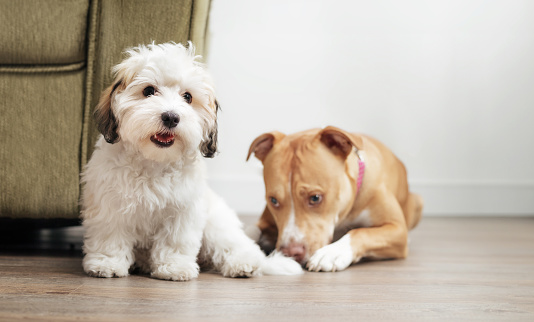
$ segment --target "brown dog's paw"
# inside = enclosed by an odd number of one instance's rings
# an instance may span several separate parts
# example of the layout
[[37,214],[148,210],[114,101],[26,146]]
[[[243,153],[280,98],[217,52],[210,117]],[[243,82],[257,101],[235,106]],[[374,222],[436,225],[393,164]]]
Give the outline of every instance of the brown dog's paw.
[[332,244],[326,246],[316,251],[308,261],[306,266],[309,271],[320,272],[318,271],[329,272],[340,271],[346,269],[354,261],[352,248],[350,244],[350,237],[346,235],[338,241]]

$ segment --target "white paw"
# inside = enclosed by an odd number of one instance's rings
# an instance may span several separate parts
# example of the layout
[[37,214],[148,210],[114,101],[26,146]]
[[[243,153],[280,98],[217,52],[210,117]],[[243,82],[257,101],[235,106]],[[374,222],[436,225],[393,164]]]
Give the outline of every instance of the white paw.
[[112,277],[123,277],[128,276],[128,272],[130,267],[130,264],[126,258],[114,257],[110,257],[102,254],[96,253],[89,253],[84,256],[83,262],[83,267],[85,272],[89,275],[95,277],[111,278]]
[[261,264],[264,257],[263,253],[258,249],[253,249],[255,250],[240,252],[234,252],[229,254],[225,256],[224,262],[221,268],[221,272],[223,276],[228,277],[249,277],[257,275],[259,269]]
[[306,266],[309,271],[316,271],[331,272],[345,270],[353,261],[353,252],[350,243],[350,235],[346,235],[336,242],[319,249],[313,255],[308,261]]
[[303,274],[303,271],[301,265],[293,259],[286,257],[281,253],[277,251],[273,251],[264,261],[262,268],[262,273],[266,275],[298,275]]
[[151,272],[151,276],[155,278],[164,280],[181,281],[188,281],[192,279],[197,278],[199,274],[199,267],[195,260],[196,259],[188,259],[180,262],[164,263],[156,265],[155,269]]

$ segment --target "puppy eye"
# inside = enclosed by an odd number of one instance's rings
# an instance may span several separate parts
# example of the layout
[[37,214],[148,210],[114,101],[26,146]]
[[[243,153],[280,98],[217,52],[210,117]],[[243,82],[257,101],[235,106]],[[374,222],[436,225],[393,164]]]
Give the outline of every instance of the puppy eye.
[[187,103],[190,104],[192,101],[192,96],[189,92],[185,92],[182,96]]
[[322,195],[318,194],[316,194],[309,197],[308,204],[311,206],[315,206],[321,203],[323,199]]
[[270,201],[273,206],[273,207],[278,208],[280,205],[277,199],[273,197],[270,197]]
[[143,91],[143,95],[146,97],[153,96],[155,93],[155,88],[153,86],[150,86],[146,87]]

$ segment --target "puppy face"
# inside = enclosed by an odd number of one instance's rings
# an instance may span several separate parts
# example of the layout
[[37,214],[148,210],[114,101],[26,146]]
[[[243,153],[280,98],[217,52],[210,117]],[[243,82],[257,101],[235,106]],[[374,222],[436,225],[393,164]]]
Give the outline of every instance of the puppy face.
[[275,132],[265,134],[257,138],[250,147],[249,154],[253,153],[263,163],[267,205],[266,209],[272,216],[278,230],[276,248],[304,264],[317,250],[332,242],[334,231],[339,215],[349,211],[354,197],[355,185],[348,173],[355,173],[346,159],[353,150],[353,140],[344,133],[330,127],[323,130],[312,130],[288,136]]
[[218,107],[210,78],[203,66],[197,60],[200,56],[195,56],[192,44],[187,48],[180,44],[168,43],[159,45],[140,46],[127,51],[128,57],[114,68],[115,79],[112,85],[103,93],[95,111],[95,118],[99,129],[108,143],[127,142],[137,148],[145,158],[156,161],[167,162],[186,156],[196,155],[199,150],[206,157],[212,157],[216,151],[217,135],[217,124],[216,119]]

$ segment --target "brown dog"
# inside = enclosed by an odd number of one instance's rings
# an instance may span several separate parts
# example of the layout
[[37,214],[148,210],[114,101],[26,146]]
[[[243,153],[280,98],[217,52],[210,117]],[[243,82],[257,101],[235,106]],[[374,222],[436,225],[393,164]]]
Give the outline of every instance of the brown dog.
[[[341,270],[365,257],[384,259],[389,258],[403,258],[407,256],[407,231],[416,226],[420,219],[423,205],[422,197],[409,192],[405,167],[390,150],[377,140],[364,135],[348,133],[335,127],[310,130],[287,136],[278,132],[267,133],[256,138],[250,147],[247,158],[253,153],[263,163],[267,205],[257,225],[261,232],[259,244],[267,252],[277,249],[304,265],[311,271],[332,271]],[[343,236],[336,241],[335,236]]]

